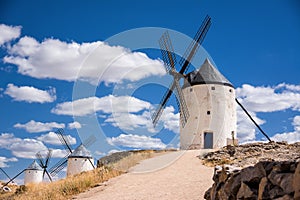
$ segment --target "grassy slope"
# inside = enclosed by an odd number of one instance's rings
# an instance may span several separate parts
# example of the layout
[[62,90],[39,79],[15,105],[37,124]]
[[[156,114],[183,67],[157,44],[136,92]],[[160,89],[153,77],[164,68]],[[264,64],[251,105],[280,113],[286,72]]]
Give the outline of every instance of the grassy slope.
[[[13,191],[9,193],[6,193],[2,191],[0,193],[0,199],[3,200],[16,200],[14,199],[23,200],[62,200],[69,199],[73,196],[80,193],[84,192],[90,188],[95,187],[100,183],[107,181],[109,179],[119,175],[126,172],[131,167],[135,165],[142,160],[158,155],[166,151],[141,150],[143,151],[134,151],[128,154],[124,154],[124,157],[120,157],[116,160],[98,168],[92,171],[82,173],[71,177],[50,183],[45,183],[28,185],[24,186],[17,186],[11,187]],[[109,160],[111,157],[108,157]],[[114,156],[113,154],[110,156]]]

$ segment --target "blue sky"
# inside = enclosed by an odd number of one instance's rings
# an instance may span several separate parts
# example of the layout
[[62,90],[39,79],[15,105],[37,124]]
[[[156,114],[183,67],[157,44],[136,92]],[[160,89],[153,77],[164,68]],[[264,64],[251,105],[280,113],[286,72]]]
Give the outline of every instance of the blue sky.
[[[297,0],[279,1],[205,1],[154,1],[44,1],[0,1],[0,102],[1,108],[0,125],[0,166],[12,176],[29,165],[34,157],[35,153],[48,147],[55,150],[50,165],[66,154],[53,133],[57,128],[64,128],[74,148],[82,141],[92,136],[97,139],[89,148],[97,159],[111,151],[127,149],[176,147],[178,142],[178,110],[173,96],[168,103],[159,127],[155,129],[150,125],[149,114],[159,101],[170,81],[170,77],[166,75],[157,49],[146,49],[147,45],[158,47],[157,41],[164,30],[168,29],[176,52],[182,53],[189,44],[187,38],[193,38],[202,21],[207,14],[212,17],[212,25],[198,54],[194,60],[196,68],[203,60],[203,55],[209,55],[218,68],[236,88],[237,96],[273,140],[300,141],[300,36],[300,4]],[[242,112],[238,109],[238,136],[241,142],[265,140]],[[0,173],[0,180],[6,178]]]

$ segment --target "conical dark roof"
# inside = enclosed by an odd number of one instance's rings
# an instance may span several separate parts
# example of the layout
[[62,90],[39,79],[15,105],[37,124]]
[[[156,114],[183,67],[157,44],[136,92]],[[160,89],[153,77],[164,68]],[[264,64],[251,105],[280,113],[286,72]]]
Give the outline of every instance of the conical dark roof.
[[82,144],[76,148],[71,154],[69,157],[70,158],[92,158],[92,156],[89,150],[87,150],[85,146]]
[[25,169],[28,170],[38,170],[42,171],[43,170],[39,164],[34,160],[32,164],[31,164]]
[[233,87],[233,86],[217,69],[212,65],[208,59],[206,59],[202,65],[199,70],[196,70],[186,75],[185,83],[183,87],[188,87],[189,85],[208,84],[220,84],[229,86]]

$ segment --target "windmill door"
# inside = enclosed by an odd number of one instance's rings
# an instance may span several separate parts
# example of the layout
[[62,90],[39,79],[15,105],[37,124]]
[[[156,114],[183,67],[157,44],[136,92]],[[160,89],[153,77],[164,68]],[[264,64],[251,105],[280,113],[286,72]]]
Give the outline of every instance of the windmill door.
[[212,149],[213,147],[213,132],[204,132],[204,149]]

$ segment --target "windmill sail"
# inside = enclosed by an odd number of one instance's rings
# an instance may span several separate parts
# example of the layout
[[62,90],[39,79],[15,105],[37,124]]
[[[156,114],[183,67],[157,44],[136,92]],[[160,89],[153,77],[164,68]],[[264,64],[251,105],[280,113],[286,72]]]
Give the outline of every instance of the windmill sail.
[[[68,138],[64,133],[63,129],[58,129],[56,132],[56,133],[60,140],[62,144],[65,148],[67,152],[67,154],[58,162],[53,166],[51,167],[49,171],[51,176],[55,176],[60,172],[67,166],[68,158],[73,152],[71,147],[70,142]],[[82,144],[87,147],[91,145],[96,141],[96,137],[93,135],[92,135],[88,137]],[[94,168],[94,165],[93,166]]]
[[158,107],[152,116],[152,121],[155,127],[158,122],[166,105],[167,102],[175,89],[176,89],[177,99],[179,103],[181,117],[181,121],[183,126],[186,124],[189,114],[184,97],[182,93],[179,81],[184,76],[184,72],[186,72],[189,66],[191,61],[195,55],[199,47],[202,43],[210,27],[211,23],[211,18],[207,15],[201,26],[197,32],[193,40],[189,46],[180,62],[181,67],[179,72],[176,72],[175,66],[176,62],[176,58],[170,38],[168,32],[164,33],[160,39],[159,42],[165,67],[167,72],[173,76],[173,82],[168,89],[160,102]]
[[36,157],[38,161],[38,163],[43,170],[43,180],[45,176],[46,173],[50,181],[52,181],[52,178],[47,170],[51,156],[52,156],[52,151],[53,150],[49,149],[48,150],[45,160],[42,156],[40,152],[36,153]]

